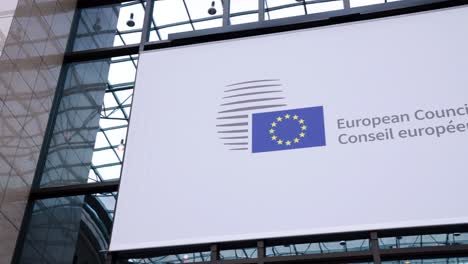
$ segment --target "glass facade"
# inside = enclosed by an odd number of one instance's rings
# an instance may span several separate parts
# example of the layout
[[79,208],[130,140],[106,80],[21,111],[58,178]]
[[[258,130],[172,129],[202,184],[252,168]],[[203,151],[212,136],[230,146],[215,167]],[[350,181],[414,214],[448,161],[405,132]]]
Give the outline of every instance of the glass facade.
[[409,260],[405,260],[385,261],[381,263],[385,264],[464,264],[468,263],[468,258],[441,258],[437,259],[421,259]]
[[332,253],[341,252],[364,251],[370,250],[370,239],[359,239],[361,240],[338,241],[326,242],[308,243],[287,245],[275,246],[266,248],[266,256],[289,256],[293,255],[316,254]]
[[[354,8],[366,8],[376,11],[392,8],[397,9],[398,5],[386,0],[251,0],[220,0],[108,1],[103,2],[90,0],[78,5],[73,20],[70,39],[62,46],[67,47],[66,61],[59,74],[56,97],[52,106],[48,130],[37,169],[35,182],[22,227],[24,233],[18,243],[15,262],[23,263],[106,263],[109,259],[108,249],[119,180],[125,152],[126,136],[131,112],[139,52],[151,45],[163,45],[176,38],[175,34],[196,31],[211,33],[208,29],[227,31],[240,24],[249,25],[250,29],[279,21],[286,24],[290,19],[304,16],[311,20],[333,18],[338,10],[346,12]],[[283,261],[335,263],[381,263],[379,251],[436,247],[463,246],[468,244],[468,233],[463,228],[456,231],[411,235],[372,237],[376,232],[322,239],[312,238],[299,241],[277,242],[264,245],[256,244],[243,244],[212,248],[206,245],[186,251],[144,253],[144,256],[113,255],[113,263],[156,263],[160,264],[201,263],[219,261],[240,261],[245,264]],[[422,260],[415,254],[403,259],[396,255],[381,255],[387,257],[383,263],[468,263],[465,258],[453,258]]]
[[21,263],[105,263],[105,250],[108,248],[112,226],[113,211],[116,203],[116,193],[98,193],[96,194],[64,197],[45,199],[35,201],[33,205],[31,219],[26,230],[26,235],[21,256]]
[[66,66],[65,78],[62,89],[63,93],[61,97],[55,121],[53,133],[49,147],[45,166],[40,183],[41,187],[51,186],[77,184],[86,183],[89,169],[91,165],[94,144],[99,126],[99,116],[107,84],[107,77],[109,72],[110,60],[97,61],[71,64]]
[[76,34],[71,42],[71,51],[80,51],[103,48],[123,46],[140,43],[141,39],[145,9],[145,1],[130,1],[122,3],[118,3],[110,5],[79,9],[78,19],[76,27]]
[[438,234],[418,235],[408,236],[388,237],[380,238],[379,241],[380,247],[385,249],[402,248],[427,247],[434,246],[464,245],[468,245],[468,233],[464,233],[454,232],[456,233]]

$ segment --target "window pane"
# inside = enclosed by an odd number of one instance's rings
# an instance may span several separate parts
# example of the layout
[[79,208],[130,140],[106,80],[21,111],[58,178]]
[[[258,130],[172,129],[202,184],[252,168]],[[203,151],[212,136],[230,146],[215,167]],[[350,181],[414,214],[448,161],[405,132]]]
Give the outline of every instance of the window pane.
[[106,6],[87,8],[81,9],[79,14],[78,23],[75,35],[72,39],[72,51],[86,50],[126,45],[139,43],[141,39],[141,35],[144,17],[144,0],[139,1],[132,1]]
[[352,7],[356,7],[369,5],[380,4],[385,3],[385,0],[350,0],[350,6]]
[[90,62],[69,64],[66,73],[66,80],[63,85],[64,93],[61,99],[53,134],[40,184],[45,187],[88,183],[119,179],[125,148],[125,143],[130,109],[133,96],[133,90],[138,56],[134,55]]
[[39,200],[34,202],[32,214],[28,226],[26,227],[26,235],[22,245],[23,246],[19,263],[105,263],[105,256],[102,252],[108,249],[115,205],[116,201],[116,193],[102,193],[90,195],[65,197]]
[[169,35],[182,32],[218,27],[222,27],[223,5],[222,0],[173,0],[169,1],[154,1],[153,20],[150,33],[150,41],[156,41],[169,39]]
[[396,237],[384,237],[379,239],[379,243],[380,247],[385,249],[400,248],[407,248],[422,247],[437,246],[464,245],[468,244],[468,233],[459,232],[457,233],[436,234],[426,235],[400,236]]
[[93,147],[97,131],[99,127],[99,114],[107,84],[107,79],[109,71],[110,60],[101,60],[92,62],[68,64],[67,67],[65,81],[63,85],[63,95],[60,102],[53,134],[49,148],[45,166],[41,180],[41,186],[52,186],[85,183],[87,182],[87,177],[93,152]]
[[383,261],[382,264],[464,264],[468,263],[468,258],[464,257],[459,258],[453,257],[449,258],[429,259],[419,259],[403,260],[387,261]]
[[339,252],[362,251],[369,250],[370,246],[370,241],[367,239],[358,239],[360,240],[355,240],[328,242],[324,242],[308,243],[300,244],[284,245],[268,247],[266,249],[266,256],[288,256],[293,255],[316,254],[321,254]]
[[307,13],[310,14],[317,13],[326,12],[343,9],[344,8],[343,1],[328,1],[330,2],[326,2],[309,4],[305,7],[307,7]]
[[231,25],[242,24],[247,23],[258,22],[258,0],[231,0],[230,5],[230,21]]
[[302,1],[296,2],[298,1],[280,0],[265,0],[265,8],[266,12],[265,17],[267,20],[270,19],[272,20],[281,18],[298,16],[306,14],[304,4]]

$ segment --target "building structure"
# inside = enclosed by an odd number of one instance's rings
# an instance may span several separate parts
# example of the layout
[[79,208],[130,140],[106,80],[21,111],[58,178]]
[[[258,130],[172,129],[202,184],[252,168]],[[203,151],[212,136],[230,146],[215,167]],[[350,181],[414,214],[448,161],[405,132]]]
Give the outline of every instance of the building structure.
[[123,158],[139,53],[144,51],[249,36],[343,23],[468,4],[466,0],[428,0],[374,1],[352,0],[286,1],[264,0],[254,1],[234,0],[226,1],[172,0],[158,1],[124,0],[18,0],[1,55],[0,76],[0,236],[2,240],[0,248],[0,263],[230,263],[428,263],[468,263],[468,225],[462,225],[311,236],[163,249],[129,251],[112,254],[107,251],[109,244]]

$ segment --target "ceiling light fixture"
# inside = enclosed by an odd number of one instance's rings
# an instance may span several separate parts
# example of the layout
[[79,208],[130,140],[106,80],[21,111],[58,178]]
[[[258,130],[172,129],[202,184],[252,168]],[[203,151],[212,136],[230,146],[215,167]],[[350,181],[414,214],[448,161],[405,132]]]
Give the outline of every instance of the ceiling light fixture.
[[117,151],[122,152],[126,149],[125,148],[124,139],[121,139],[120,144],[116,147]]
[[126,24],[127,24],[128,27],[133,27],[135,26],[134,17],[134,13],[131,13],[130,15],[130,19],[128,20]]
[[208,10],[208,14],[210,15],[214,15],[218,12],[217,11],[215,7],[215,1],[212,1],[211,6]]

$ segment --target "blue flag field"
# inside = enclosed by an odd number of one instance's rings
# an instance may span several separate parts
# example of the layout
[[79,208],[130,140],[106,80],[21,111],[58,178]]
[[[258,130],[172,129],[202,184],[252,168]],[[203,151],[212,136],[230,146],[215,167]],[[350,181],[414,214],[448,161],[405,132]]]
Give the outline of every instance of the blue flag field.
[[275,151],[324,146],[326,145],[323,106],[318,107],[313,107],[287,110],[252,114],[252,153]]

